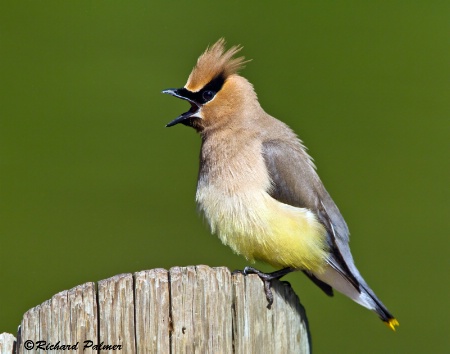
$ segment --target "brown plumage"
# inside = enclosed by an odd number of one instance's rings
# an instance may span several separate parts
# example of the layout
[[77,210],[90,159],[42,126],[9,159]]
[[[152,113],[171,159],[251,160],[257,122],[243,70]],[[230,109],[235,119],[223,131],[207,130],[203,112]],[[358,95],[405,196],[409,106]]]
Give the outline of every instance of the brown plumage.
[[243,68],[245,61],[244,57],[233,58],[234,55],[242,49],[240,46],[234,46],[225,52],[225,41],[222,37],[212,46],[206,49],[206,50],[198,59],[196,65],[193,69],[189,77],[185,87],[192,92],[196,92],[205,86],[205,83],[209,83],[213,78],[222,73],[226,77],[236,73]]
[[393,329],[398,323],[365,282],[354,264],[349,245],[349,231],[341,214],[320,180],[313,164],[302,143],[287,125],[269,115],[261,108],[252,85],[237,73],[244,63],[244,57],[232,58],[242,48],[237,46],[225,51],[225,41],[221,39],[202,54],[183,88],[162,91],[190,102],[191,109],[167,125],[172,126],[179,123],[195,128],[201,135],[202,143],[196,201],[214,233],[227,245],[250,260],[258,259],[277,267],[301,270],[330,296],[333,287],[360,304],[372,310]]

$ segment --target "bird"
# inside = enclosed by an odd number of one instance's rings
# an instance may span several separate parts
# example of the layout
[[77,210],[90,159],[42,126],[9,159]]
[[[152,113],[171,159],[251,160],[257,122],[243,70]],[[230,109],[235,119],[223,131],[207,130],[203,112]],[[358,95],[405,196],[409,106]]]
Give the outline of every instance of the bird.
[[388,327],[395,331],[398,321],[378,298],[366,282],[356,267],[349,246],[349,229],[343,217],[318,176],[316,168],[303,143],[288,125],[266,113],[261,106],[252,84],[238,72],[248,63],[243,56],[236,57],[242,46],[233,46],[227,50],[225,41],[222,37],[201,54],[192,70],[184,87],[161,91],[190,103],[190,109],[166,125],[170,127],[180,124],[194,128],[201,137],[201,147],[196,195],[196,202],[199,210],[204,216],[213,234],[217,235],[222,242],[251,262],[258,260],[269,264],[278,270],[271,273],[264,273],[252,267],[245,267],[243,274],[257,273],[263,281],[270,309],[273,298],[270,288],[271,281],[293,271],[301,271],[329,296],[333,296],[333,288],[366,308],[375,312]]

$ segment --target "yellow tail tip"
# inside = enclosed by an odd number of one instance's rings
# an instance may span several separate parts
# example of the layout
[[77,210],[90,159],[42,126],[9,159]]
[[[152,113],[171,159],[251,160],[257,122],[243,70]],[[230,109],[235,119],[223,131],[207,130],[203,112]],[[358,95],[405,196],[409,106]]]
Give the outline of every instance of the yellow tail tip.
[[396,326],[399,326],[399,323],[396,318],[392,318],[387,321],[385,321],[385,323],[388,327],[394,331],[396,331]]

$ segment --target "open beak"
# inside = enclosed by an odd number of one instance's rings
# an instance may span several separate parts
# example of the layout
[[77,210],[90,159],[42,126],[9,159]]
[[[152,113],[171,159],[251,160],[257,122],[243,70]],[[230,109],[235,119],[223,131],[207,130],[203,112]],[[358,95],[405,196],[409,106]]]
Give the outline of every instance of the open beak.
[[[179,123],[182,123],[188,119],[195,116],[196,115],[195,114],[199,113],[200,108],[198,104],[192,100],[186,97],[183,93],[186,89],[167,89],[162,91],[162,93],[171,95],[187,101],[191,104],[191,108],[186,112],[182,114],[178,117],[167,124],[166,127],[170,127],[175,125]],[[200,118],[201,117],[197,116],[196,117]]]

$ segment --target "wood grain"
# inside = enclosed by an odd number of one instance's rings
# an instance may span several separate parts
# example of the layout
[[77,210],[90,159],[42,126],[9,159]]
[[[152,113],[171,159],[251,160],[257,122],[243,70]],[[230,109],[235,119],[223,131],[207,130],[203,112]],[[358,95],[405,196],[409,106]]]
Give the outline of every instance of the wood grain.
[[[225,267],[213,268],[203,265],[184,267],[174,267],[169,270],[155,269],[129,274],[121,274],[99,282],[97,287],[91,282],[57,294],[50,299],[26,312],[18,331],[16,347],[12,335],[0,334],[1,354],[23,353],[30,354],[38,352],[67,353],[67,349],[61,345],[78,345],[71,352],[83,353],[106,352],[131,353],[240,353],[310,353],[310,339],[305,311],[288,283],[274,281],[272,287],[274,298],[272,308],[268,309],[262,281],[255,275],[244,276],[240,274],[233,275]],[[38,343],[60,347],[37,349]],[[33,347],[23,348],[31,343]]]

